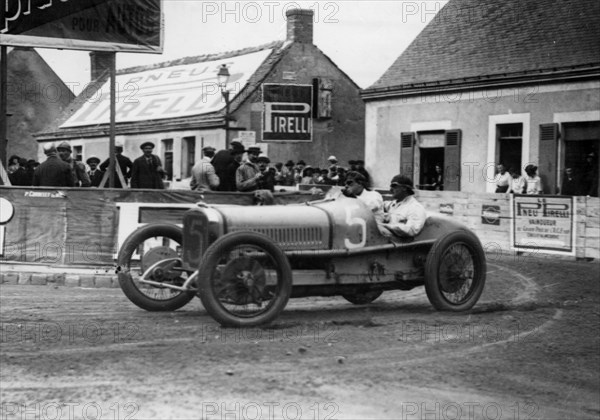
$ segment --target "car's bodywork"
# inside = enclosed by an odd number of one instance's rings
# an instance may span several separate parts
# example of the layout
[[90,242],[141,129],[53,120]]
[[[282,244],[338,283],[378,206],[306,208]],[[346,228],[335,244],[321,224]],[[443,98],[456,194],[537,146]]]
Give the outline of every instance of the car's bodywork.
[[[359,199],[340,197],[291,205],[256,206],[199,205],[185,213],[181,234],[166,235],[182,245],[181,253],[167,247],[146,252],[152,263],[141,264],[144,272],[139,280],[132,279],[130,272],[119,277],[125,292],[131,298],[142,289],[131,287],[138,281],[157,288],[170,288],[176,291],[198,294],[210,313],[224,324],[253,325],[270,321],[276,315],[257,317],[237,314],[236,310],[224,309],[222,302],[243,307],[253,304],[259,307],[268,306],[280,292],[286,295],[275,312],[280,311],[289,297],[338,294],[355,303],[366,303],[377,298],[382,291],[398,289],[407,290],[425,283],[429,299],[437,309],[464,310],[473,306],[481,293],[485,279],[485,258],[479,241],[467,227],[456,221],[440,214],[429,213],[423,230],[414,238],[387,238],[380,233],[372,213]],[[466,287],[466,295],[455,303],[444,294],[454,294]],[[176,308],[141,304],[132,299],[136,304],[150,310]],[[223,298],[224,281],[236,290]],[[129,262],[126,251],[120,262],[123,266]],[[130,241],[130,247],[139,245],[139,237]],[[251,288],[249,296],[241,296]],[[145,228],[152,235],[152,228]],[[235,247],[235,256],[230,255]]]

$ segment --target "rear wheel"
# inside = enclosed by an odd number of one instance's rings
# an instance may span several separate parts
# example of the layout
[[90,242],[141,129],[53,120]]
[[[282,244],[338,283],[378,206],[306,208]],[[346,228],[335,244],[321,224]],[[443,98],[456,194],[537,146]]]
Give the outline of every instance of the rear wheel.
[[173,269],[179,265],[182,239],[182,229],[176,226],[167,224],[149,224],[138,229],[127,238],[121,247],[118,257],[119,273],[119,285],[127,297],[135,304],[141,308],[150,311],[172,311],[181,308],[192,300],[195,292],[187,292],[169,288],[145,284],[140,282],[142,274],[155,263],[163,261],[148,279],[164,284],[183,285],[187,274]]
[[486,275],[486,264],[484,251],[478,239],[472,233],[464,231],[457,231],[446,234],[435,242],[427,257],[425,268],[425,288],[429,301],[437,310],[448,311],[463,311],[472,308],[478,300],[483,291]]
[[225,326],[250,327],[269,323],[276,318],[286,305],[291,293],[292,283],[292,274],[289,262],[282,250],[267,236],[251,232],[234,232],[221,237],[208,248],[200,264],[199,295],[206,310],[216,321]]

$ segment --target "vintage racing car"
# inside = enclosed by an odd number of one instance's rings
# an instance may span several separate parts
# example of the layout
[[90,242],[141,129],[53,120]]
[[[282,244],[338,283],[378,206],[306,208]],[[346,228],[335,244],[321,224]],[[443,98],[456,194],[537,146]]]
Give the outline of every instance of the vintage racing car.
[[139,307],[151,311],[169,311],[181,308],[195,296],[199,296],[206,311],[223,326],[254,326],[269,323],[283,310],[290,297],[323,296],[341,295],[351,303],[364,304],[372,302],[387,290],[407,290],[424,285],[429,301],[437,310],[464,311],[473,307],[483,291],[486,275],[486,264],[484,251],[478,238],[462,223],[440,214],[429,213],[423,230],[414,238],[388,238],[380,234],[371,211],[357,199],[342,196],[299,204],[254,206],[198,204],[184,214],[183,228],[168,224],[148,224],[133,232],[123,244],[118,255],[119,283],[126,296]]

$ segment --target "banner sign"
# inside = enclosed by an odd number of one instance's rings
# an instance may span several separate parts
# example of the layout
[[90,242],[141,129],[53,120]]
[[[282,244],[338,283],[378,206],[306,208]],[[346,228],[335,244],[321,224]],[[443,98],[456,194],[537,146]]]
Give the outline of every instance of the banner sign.
[[102,51],[162,53],[162,29],[161,0],[4,0],[0,10],[0,45]]
[[312,99],[313,89],[312,85],[272,84],[263,84],[263,102],[264,106],[263,115],[263,141],[281,141],[308,142],[312,141]]
[[574,243],[575,211],[573,198],[561,196],[548,196],[514,195],[512,199],[513,225],[512,244],[515,249],[533,249],[542,250],[573,255],[575,251]]
[[439,213],[446,214],[451,216],[454,215],[454,204],[452,203],[440,203],[439,206]]
[[[217,79],[217,73],[220,66],[226,63],[231,73],[229,82],[232,98],[245,86],[249,79],[273,50],[269,49],[252,53],[218,60],[146,70],[134,73],[120,74],[116,77],[117,96],[116,103],[116,123],[163,119],[205,114],[218,111],[225,106]],[[109,123],[110,100],[109,81],[107,81],[98,92],[88,99],[60,128],[105,124]]]

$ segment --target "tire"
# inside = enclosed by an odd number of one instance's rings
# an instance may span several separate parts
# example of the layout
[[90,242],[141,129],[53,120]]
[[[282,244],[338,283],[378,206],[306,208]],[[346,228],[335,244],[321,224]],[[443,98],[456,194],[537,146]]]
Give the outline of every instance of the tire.
[[270,323],[282,312],[290,297],[292,286],[292,272],[288,259],[280,248],[267,236],[252,232],[234,232],[220,237],[206,251],[200,264],[199,293],[203,305],[209,314],[219,323],[224,326],[243,327],[252,327]]
[[342,297],[352,304],[358,305],[362,305],[371,303],[381,296],[383,292],[382,290],[367,290],[363,291],[360,291],[353,293],[342,294]]
[[452,311],[456,312],[468,310],[474,306],[483,292],[486,276],[486,263],[484,251],[477,237],[468,231],[456,231],[444,235],[435,242],[428,254],[425,266],[425,290],[431,304],[439,311]]
[[[166,258],[177,257],[177,251],[171,248],[177,243],[181,248],[182,240],[182,229],[176,226],[167,224],[149,224],[136,230],[124,241],[118,256],[118,275],[120,287],[129,300],[141,308],[150,311],[174,311],[189,303],[194,297],[194,292],[185,292],[167,288],[155,287],[137,282],[137,280],[148,266],[161,259],[161,255]],[[168,240],[169,246],[156,246],[147,250],[143,250],[147,246],[156,245],[144,242],[154,238],[163,238],[163,245]],[[163,282],[181,285],[184,280],[179,276],[172,275]],[[133,259],[134,253],[142,246],[143,254],[138,261]]]

